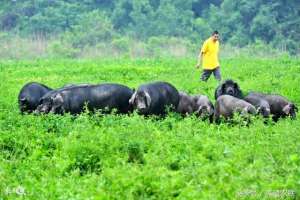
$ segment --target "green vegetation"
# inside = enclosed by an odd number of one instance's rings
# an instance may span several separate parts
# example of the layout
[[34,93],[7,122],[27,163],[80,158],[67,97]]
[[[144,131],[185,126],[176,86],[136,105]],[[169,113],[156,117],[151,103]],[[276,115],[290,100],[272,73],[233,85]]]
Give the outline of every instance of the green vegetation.
[[[300,5],[298,0],[290,0],[287,4],[286,0],[255,0],[251,1],[245,0],[238,1],[230,0],[184,0],[113,0],[86,0],[82,1],[68,0],[27,0],[23,1],[12,0],[2,2],[0,6],[0,42],[8,43],[6,51],[10,51],[15,40],[21,38],[26,40],[29,44],[34,43],[35,48],[29,49],[37,55],[49,46],[49,52],[63,52],[63,54],[57,53],[57,55],[68,57],[80,57],[87,52],[93,52],[95,48],[102,51],[107,50],[105,55],[120,54],[126,54],[128,47],[134,49],[154,41],[162,46],[169,46],[168,41],[176,39],[182,41],[175,47],[190,49],[190,43],[198,48],[205,39],[216,29],[220,31],[222,43],[238,47],[243,47],[253,44],[264,44],[294,55],[299,55],[300,37]],[[194,47],[192,56],[196,53]],[[98,56],[104,54],[98,52]]]
[[215,30],[219,30],[221,38],[222,73],[224,78],[232,78],[238,82],[245,93],[252,90],[282,94],[300,106],[300,60],[290,55],[300,56],[300,5],[298,0],[241,1],[223,0],[86,0],[81,1],[69,0],[11,0],[1,2],[0,9],[0,156],[0,200],[13,199],[203,199],[298,199],[300,192],[300,151],[299,120],[284,119],[277,123],[264,124],[261,119],[254,119],[248,127],[241,123],[216,125],[201,121],[194,116],[183,118],[174,112],[162,119],[141,117],[135,113],[130,115],[106,115],[85,113],[79,116],[59,115],[36,116],[19,114],[17,102],[18,92],[25,83],[32,81],[40,82],[57,89],[67,83],[92,83],[115,82],[135,87],[144,82],[162,80],[170,82],[178,88],[192,94],[207,94],[211,100],[217,83],[212,77],[207,84],[199,81],[200,73],[194,70],[195,60],[202,42]]
[[[206,94],[212,99],[217,82],[212,78],[206,83],[199,82],[199,72],[194,70],[195,60],[183,59],[130,60],[128,59],[108,60],[62,60],[0,61],[0,199],[165,199],[298,199],[300,192],[300,151],[299,140],[300,120],[283,119],[276,123],[264,124],[261,119],[255,119],[249,126],[224,124],[216,125],[201,121],[194,116],[184,118],[172,112],[165,119],[145,118],[136,114],[128,115],[92,115],[85,113],[76,117],[68,115],[61,116],[57,115],[36,116],[32,115],[19,115],[17,97],[20,88],[29,81],[37,81],[56,88],[68,83],[87,83],[117,82],[133,87],[148,81],[161,80],[169,81],[179,89],[194,94]],[[251,90],[283,94],[299,105],[300,60],[284,58],[274,60],[250,59],[235,59],[222,60],[222,71],[224,78],[232,78],[238,82],[245,93]]]

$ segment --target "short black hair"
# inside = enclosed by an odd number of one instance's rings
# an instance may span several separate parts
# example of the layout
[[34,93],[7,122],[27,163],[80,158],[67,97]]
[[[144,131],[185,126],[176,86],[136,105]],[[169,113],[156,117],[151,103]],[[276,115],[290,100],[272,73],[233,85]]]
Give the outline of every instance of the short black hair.
[[218,34],[220,33],[216,30],[214,31],[213,31],[212,35]]

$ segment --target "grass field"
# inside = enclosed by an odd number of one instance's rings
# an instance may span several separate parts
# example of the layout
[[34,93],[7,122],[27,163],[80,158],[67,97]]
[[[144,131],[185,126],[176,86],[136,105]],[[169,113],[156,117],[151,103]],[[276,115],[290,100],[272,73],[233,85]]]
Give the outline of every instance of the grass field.
[[[67,83],[91,83],[114,82],[125,84],[133,88],[144,82],[162,80],[172,83],[179,89],[194,94],[207,94],[212,101],[217,82],[212,78],[206,83],[199,82],[199,72],[194,69],[195,60],[122,60],[46,60],[24,61],[0,61],[0,199],[161,199],[300,199],[300,120],[283,119],[276,123],[264,124],[261,119],[255,119],[249,126],[224,124],[216,125],[201,121],[194,116],[183,118],[171,112],[165,119],[145,118],[136,114],[128,115],[90,115],[86,113],[76,117],[49,115],[45,116],[19,115],[17,97],[20,88],[26,83],[32,81],[40,82],[56,89]],[[239,82],[241,88],[245,93],[252,90],[282,94],[300,106],[300,60],[294,59],[260,60],[243,58],[222,60],[222,78],[231,78]]]

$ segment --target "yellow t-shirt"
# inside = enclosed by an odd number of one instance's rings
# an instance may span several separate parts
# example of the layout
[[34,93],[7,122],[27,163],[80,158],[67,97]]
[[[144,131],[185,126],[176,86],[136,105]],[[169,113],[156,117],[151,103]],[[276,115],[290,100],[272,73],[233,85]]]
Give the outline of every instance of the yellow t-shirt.
[[200,54],[203,53],[202,61],[203,63],[203,69],[206,69],[211,70],[217,68],[219,65],[218,57],[219,47],[219,41],[214,42],[212,38],[208,38],[204,43],[201,50]]

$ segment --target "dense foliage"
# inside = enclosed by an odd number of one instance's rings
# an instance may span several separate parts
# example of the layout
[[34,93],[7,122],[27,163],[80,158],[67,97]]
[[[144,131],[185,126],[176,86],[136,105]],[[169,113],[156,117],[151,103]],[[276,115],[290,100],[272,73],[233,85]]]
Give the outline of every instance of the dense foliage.
[[198,43],[210,35],[211,31],[216,29],[220,31],[223,42],[242,47],[250,43],[262,41],[283,50],[287,50],[293,54],[299,53],[300,39],[300,4],[298,0],[256,0],[251,1],[247,0],[236,1],[232,0],[184,0],[113,0],[85,0],[81,1],[73,0],[28,0],[22,1],[11,0],[0,3],[0,30],[16,33],[24,36],[33,35],[42,35],[48,37],[65,33],[67,38],[72,41],[73,47],[95,44],[100,41],[109,41],[113,38],[125,36],[142,40],[150,38],[163,36],[185,38]]
[[[21,86],[30,81],[37,81],[56,88],[68,83],[87,83],[116,82],[135,87],[144,82],[156,80],[169,81],[179,89],[194,94],[206,94],[212,99],[217,82],[212,78],[207,83],[199,82],[199,72],[193,71],[194,60],[122,60],[46,60],[24,61],[0,61],[0,68],[0,195],[1,199],[155,199],[298,199],[300,192],[300,133],[300,120],[283,119],[276,123],[264,124],[261,119],[254,119],[249,126],[244,126],[243,123],[214,125],[198,119],[194,116],[183,118],[173,113],[162,119],[145,118],[136,114],[128,115],[93,115],[85,113],[76,117],[68,115],[61,116],[57,115],[36,116],[19,114],[17,103],[17,96]],[[258,59],[231,59],[222,61],[222,70],[224,78],[232,78],[238,82],[245,93],[251,90],[283,94],[299,106],[300,61],[295,59],[262,60]]]

